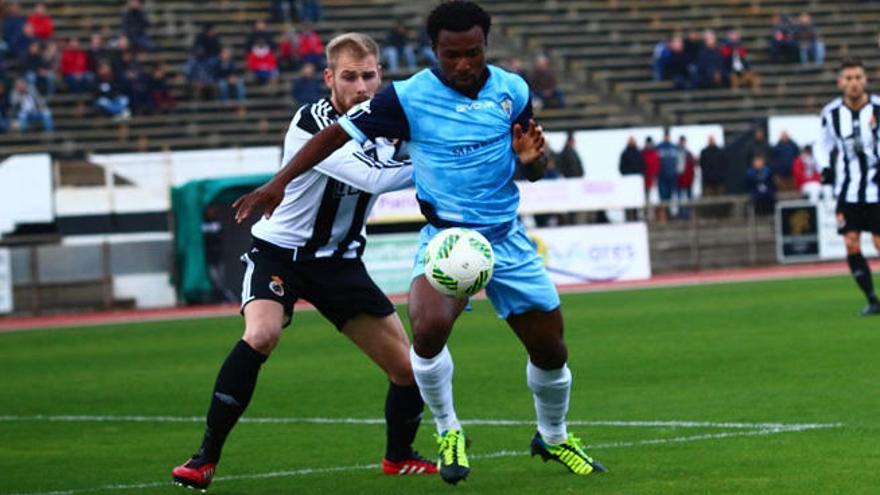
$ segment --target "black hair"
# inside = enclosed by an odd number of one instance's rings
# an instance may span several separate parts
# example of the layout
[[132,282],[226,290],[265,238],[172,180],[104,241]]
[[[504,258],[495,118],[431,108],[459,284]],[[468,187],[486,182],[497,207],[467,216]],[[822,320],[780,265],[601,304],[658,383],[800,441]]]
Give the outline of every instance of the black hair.
[[445,30],[453,32],[467,32],[475,26],[479,26],[483,32],[485,38],[488,39],[491,23],[491,18],[485,10],[474,2],[463,0],[451,0],[438,4],[428,16],[426,29],[433,45],[437,44],[440,31]]
[[860,67],[864,69],[864,64],[861,58],[854,56],[847,56],[842,59],[840,66],[840,71],[848,68]]

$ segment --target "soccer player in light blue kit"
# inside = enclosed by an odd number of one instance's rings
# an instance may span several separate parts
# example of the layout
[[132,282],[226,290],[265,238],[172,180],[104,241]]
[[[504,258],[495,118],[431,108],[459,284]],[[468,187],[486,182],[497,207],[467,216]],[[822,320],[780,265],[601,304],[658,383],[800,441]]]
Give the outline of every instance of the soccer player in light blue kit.
[[579,440],[567,432],[566,421],[571,385],[558,293],[517,216],[519,193],[512,177],[518,160],[522,163],[530,180],[540,179],[546,166],[543,132],[533,121],[528,84],[519,76],[485,63],[486,42],[491,22],[489,15],[474,2],[453,0],[438,5],[429,16],[427,26],[439,66],[422,71],[383,90],[372,99],[353,108],[335,124],[316,134],[270,182],[237,200],[239,222],[257,209],[270,216],[289,182],[351,139],[364,143],[382,137],[408,140],[419,204],[429,224],[422,229],[409,298],[409,316],[413,332],[412,367],[423,398],[432,411],[439,435],[439,472],[445,481],[455,484],[469,475],[465,436],[454,409],[452,391],[453,362],[446,344],[454,323],[468,302],[449,298],[432,289],[424,276],[424,249],[431,238],[444,227],[461,226],[478,230],[492,242],[496,257],[494,274],[485,291],[500,316],[505,319],[528,351],[527,382],[533,393],[538,425],[531,443],[532,454],[559,461],[578,476],[606,470],[586,454]]

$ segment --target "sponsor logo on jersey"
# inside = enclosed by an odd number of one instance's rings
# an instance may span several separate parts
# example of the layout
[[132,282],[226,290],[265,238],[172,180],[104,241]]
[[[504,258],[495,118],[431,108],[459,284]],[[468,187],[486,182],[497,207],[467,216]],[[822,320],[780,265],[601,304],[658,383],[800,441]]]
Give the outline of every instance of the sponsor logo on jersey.
[[284,297],[284,282],[278,275],[273,275],[269,284],[269,288],[276,296],[280,297]]
[[460,104],[456,105],[456,112],[465,112],[477,110],[490,109],[494,108],[498,106],[495,102],[491,101],[477,101],[472,103],[466,104]]

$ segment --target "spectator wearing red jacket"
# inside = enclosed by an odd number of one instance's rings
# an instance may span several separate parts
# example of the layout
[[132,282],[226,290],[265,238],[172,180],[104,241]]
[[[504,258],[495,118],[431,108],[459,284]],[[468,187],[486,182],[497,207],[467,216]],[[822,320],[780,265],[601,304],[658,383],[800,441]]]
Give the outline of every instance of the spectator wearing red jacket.
[[[686,136],[680,136],[678,145],[680,149],[680,162],[678,167],[677,188],[676,194],[679,202],[692,199],[693,193],[692,189],[695,177],[696,159],[692,153],[688,150]],[[679,207],[679,218],[688,218],[689,214],[689,209],[684,207]]]
[[321,70],[325,67],[324,52],[324,46],[319,36],[310,25],[304,25],[299,37],[299,57],[302,63],[312,63],[317,69]]
[[821,174],[818,163],[813,155],[812,145],[806,145],[795,159],[792,166],[792,173],[794,180],[796,189],[806,196],[813,202],[818,202],[822,187],[821,184]]
[[644,175],[645,190],[647,195],[656,182],[660,169],[660,159],[659,154],[655,148],[652,138],[647,137],[642,152],[643,159],[645,164]]
[[54,30],[53,22],[50,16],[47,14],[45,5],[42,3],[38,3],[35,7],[33,12],[29,17],[28,15],[27,23],[32,26],[34,36],[41,40],[48,40],[53,36]]
[[742,42],[741,35],[736,29],[729,31],[726,39],[722,46],[721,51],[724,58],[729,76],[731,88],[737,90],[741,86],[747,86],[753,91],[758,91],[760,86],[760,78],[757,74],[751,67],[747,57],[747,52]]
[[89,64],[88,55],[84,49],[82,49],[77,38],[71,36],[62,52],[60,66],[60,72],[63,80],[69,91],[76,93],[82,93],[91,92],[92,87],[93,75],[89,70]]
[[254,75],[259,84],[265,84],[275,81],[279,74],[277,59],[268,44],[264,40],[259,40],[252,48],[247,57],[247,67]]

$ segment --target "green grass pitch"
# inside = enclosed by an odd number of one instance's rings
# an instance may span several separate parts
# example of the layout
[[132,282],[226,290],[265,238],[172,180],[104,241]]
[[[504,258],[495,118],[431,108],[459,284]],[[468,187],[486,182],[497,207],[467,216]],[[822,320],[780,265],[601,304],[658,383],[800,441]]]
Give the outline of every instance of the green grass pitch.
[[[455,392],[457,409],[473,442],[470,479],[454,488],[435,477],[386,477],[377,468],[385,442],[382,422],[339,422],[344,419],[381,419],[386,383],[383,374],[315,312],[300,312],[263,370],[246,419],[231,434],[211,494],[439,494],[448,493],[495,494],[880,494],[880,320],[856,317],[863,300],[849,277],[838,277],[565,295],[563,303],[574,384],[570,413],[571,427],[611,472],[582,479],[527,455],[534,411],[525,380],[526,355],[513,335],[483,300],[460,319],[449,345],[456,363]],[[223,358],[241,334],[241,319],[232,317],[0,334],[0,494],[188,493],[170,483],[170,469],[196,450],[213,381]],[[433,425],[427,413],[416,446],[423,454],[434,455]],[[304,423],[294,418],[325,418],[328,423]],[[276,418],[275,422],[254,422],[255,418]]]

